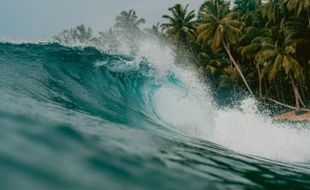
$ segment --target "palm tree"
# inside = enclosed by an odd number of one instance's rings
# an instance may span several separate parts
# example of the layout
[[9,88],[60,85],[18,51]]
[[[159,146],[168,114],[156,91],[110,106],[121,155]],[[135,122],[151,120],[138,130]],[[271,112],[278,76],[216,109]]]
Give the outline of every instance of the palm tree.
[[74,28],[72,28],[69,30],[65,30],[59,34],[53,37],[53,38],[55,41],[69,44],[72,43],[87,43],[91,42],[92,38],[92,29],[89,27],[84,26],[86,25],[81,24]]
[[131,9],[132,10],[127,11],[123,11],[117,16],[115,20],[116,22],[114,26],[117,30],[119,30],[123,32],[127,32],[131,34],[138,32],[139,34],[140,30],[139,26],[145,23],[145,19],[143,18],[138,18],[135,11]]
[[220,0],[210,0],[208,5],[203,8],[203,12],[201,15],[201,19],[200,24],[198,27],[198,41],[200,41],[204,44],[210,41],[212,49],[214,50],[218,49],[222,45],[224,48],[234,66],[242,79],[243,82],[251,95],[254,96],[254,95],[239,66],[232,54],[230,46],[234,44],[237,44],[238,40],[242,33],[240,29],[243,24],[235,18],[239,15],[229,11],[229,3],[224,3]]
[[229,12],[229,8],[230,4],[227,2],[223,0],[210,0],[206,1],[200,6],[199,11],[198,17],[200,20],[203,16],[206,10],[213,13],[216,17],[220,17],[221,15],[226,14]]
[[297,44],[298,40],[295,39],[295,33],[289,32],[284,27],[285,23],[281,23],[280,28],[275,28],[269,29],[266,36],[259,37],[255,40],[261,45],[261,50],[257,53],[255,57],[258,63],[263,64],[263,75],[267,75],[270,81],[275,80],[280,72],[284,72],[289,79],[292,86],[295,99],[296,109],[300,111],[300,105],[305,106],[298,89],[297,82],[301,80],[301,67],[299,63],[295,57]]
[[310,30],[310,0],[282,0],[283,2],[282,1],[283,6],[285,6],[290,12],[294,12],[295,16],[299,17],[301,19],[305,19],[308,23],[308,30]]
[[299,16],[305,11],[309,12],[310,6],[310,0],[283,0],[282,4],[286,4],[287,7],[289,11],[295,11],[296,15]]
[[176,4],[176,5],[168,9],[171,12],[172,16],[166,15],[162,17],[168,20],[168,22],[161,25],[164,30],[165,30],[165,34],[169,37],[171,37],[174,44],[175,44],[179,47],[180,46],[187,46],[189,41],[193,41],[195,34],[195,14],[193,10],[188,12],[188,6],[187,4],[184,8],[181,4]]
[[261,5],[261,1],[259,0],[236,0],[235,3],[234,9],[233,10],[238,13],[241,17],[241,19],[246,25],[247,26],[253,26],[260,25],[262,21],[261,15],[258,12]]
[[162,33],[159,28],[160,28],[160,24],[158,22],[156,25],[152,25],[152,27],[150,28],[146,28],[145,31],[150,34],[156,36],[160,36]]
[[119,37],[115,31],[111,28],[106,32],[99,32],[99,36],[95,42],[95,44],[97,43],[98,45],[105,48],[105,50],[112,52],[117,52],[118,48],[119,50],[120,43],[120,39],[117,37]]
[[254,59],[256,54],[261,50],[261,45],[260,43],[256,43],[256,39],[264,35],[265,33],[265,28],[260,28],[252,26],[248,26],[250,27],[247,27],[244,34],[240,39],[239,47],[238,49],[240,53],[240,55],[248,61],[253,63],[255,66],[257,71],[258,83],[258,88],[259,98],[262,98],[262,84],[263,76],[261,70],[262,65]]

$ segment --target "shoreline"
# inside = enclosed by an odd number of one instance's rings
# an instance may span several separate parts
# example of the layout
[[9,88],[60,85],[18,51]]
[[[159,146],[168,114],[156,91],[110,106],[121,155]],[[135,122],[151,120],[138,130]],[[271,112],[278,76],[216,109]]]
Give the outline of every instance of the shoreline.
[[281,121],[298,122],[310,122],[310,112],[306,112],[301,114],[296,114],[296,112],[294,111],[288,111],[290,112],[285,112],[276,116],[275,116],[272,118],[276,121]]

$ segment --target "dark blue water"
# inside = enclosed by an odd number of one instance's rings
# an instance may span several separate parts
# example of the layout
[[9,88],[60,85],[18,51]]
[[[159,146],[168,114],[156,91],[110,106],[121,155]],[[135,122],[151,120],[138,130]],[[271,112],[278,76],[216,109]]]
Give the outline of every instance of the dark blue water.
[[[212,99],[207,102],[192,102],[193,98],[187,98],[192,89],[181,79],[179,74],[170,70],[164,75],[145,58],[138,59],[134,56],[122,55],[112,55],[98,51],[94,48],[78,48],[66,47],[56,44],[18,44],[0,43],[0,189],[52,190],[57,189],[85,189],[89,190],[138,189],[260,189],[310,189],[310,161],[309,131],[304,128],[286,135],[293,129],[273,129],[277,134],[269,139],[255,140],[249,133],[253,131],[253,137],[260,136],[263,130],[238,131],[229,131],[229,121],[225,123],[225,119],[236,118],[235,126],[255,126],[255,121],[246,122],[243,118],[254,117],[240,112],[208,110],[197,112],[197,109],[212,109]],[[210,133],[214,133],[211,143],[202,133]],[[210,130],[201,129],[201,126],[214,129]],[[274,142],[267,145],[259,142]],[[224,140],[231,137],[229,144]],[[272,125],[265,121],[261,122]]]

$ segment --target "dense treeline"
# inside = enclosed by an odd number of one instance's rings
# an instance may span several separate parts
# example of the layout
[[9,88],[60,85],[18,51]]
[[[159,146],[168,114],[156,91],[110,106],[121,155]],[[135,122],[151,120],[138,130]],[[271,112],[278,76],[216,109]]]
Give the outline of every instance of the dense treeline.
[[107,32],[99,32],[99,35],[94,37],[91,29],[82,25],[70,30],[66,30],[53,38],[57,41],[64,42],[88,43],[107,47],[112,50],[118,49],[125,40],[134,46],[134,39],[144,36],[154,36],[162,41],[169,41],[174,44],[177,57],[186,58],[196,65],[198,73],[204,78],[214,81],[214,91],[225,89],[233,91],[246,91],[252,96],[262,101],[267,101],[279,104],[285,107],[297,110],[306,110],[310,104],[310,0],[236,0],[232,5],[230,1],[220,0],[207,0],[201,6],[196,15],[194,10],[190,11],[187,6],[177,4],[169,9],[169,14],[163,16],[165,23],[152,26],[144,31],[140,29],[140,25],[145,23],[145,19],[138,18],[134,10],[121,12],[116,18],[114,27]]
[[201,6],[197,16],[185,6],[178,4],[169,9],[171,15],[163,15],[167,22],[162,25],[165,33],[180,50],[190,52],[193,56],[193,61],[197,64],[200,74],[207,77],[211,77],[217,81],[216,89],[225,88],[234,89],[234,88],[247,90],[249,94],[259,99],[273,102],[294,109],[299,110],[304,109],[310,105],[310,28],[310,0],[271,0],[267,1],[253,0],[236,0],[232,6],[229,1],[219,0],[207,0]]

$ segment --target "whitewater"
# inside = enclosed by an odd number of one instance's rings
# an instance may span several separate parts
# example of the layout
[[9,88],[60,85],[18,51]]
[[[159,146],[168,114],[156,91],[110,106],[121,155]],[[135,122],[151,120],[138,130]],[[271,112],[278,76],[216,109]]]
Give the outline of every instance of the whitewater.
[[260,112],[254,99],[245,97],[239,104],[233,107],[219,107],[212,97],[209,86],[200,80],[193,68],[176,63],[175,55],[170,48],[150,39],[139,41],[139,50],[133,53],[126,47],[120,48],[118,54],[86,46],[67,46],[55,43],[0,43],[0,181],[5,189],[310,189],[310,124],[299,124],[275,123],[269,116]]

